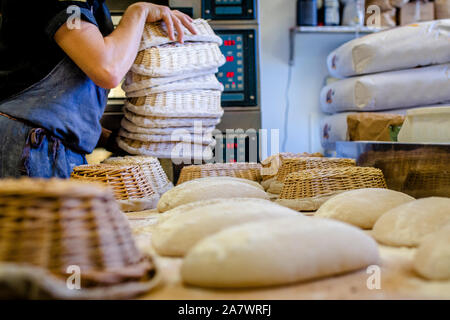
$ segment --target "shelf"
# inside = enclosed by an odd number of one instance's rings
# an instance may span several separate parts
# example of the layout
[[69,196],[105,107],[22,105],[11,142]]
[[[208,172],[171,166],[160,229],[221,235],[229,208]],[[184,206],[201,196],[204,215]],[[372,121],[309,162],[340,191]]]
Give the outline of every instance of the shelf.
[[371,33],[380,31],[386,28],[379,28],[363,26],[298,26],[292,28],[291,31],[298,33],[359,33],[357,32],[364,33]]
[[385,28],[381,28],[362,26],[297,26],[290,28],[290,40],[289,38],[290,45],[290,52],[289,65],[294,65],[295,53],[295,39],[297,34],[306,34],[310,33],[325,34],[355,34],[356,37],[358,37],[360,33],[365,34],[378,32],[387,29]]

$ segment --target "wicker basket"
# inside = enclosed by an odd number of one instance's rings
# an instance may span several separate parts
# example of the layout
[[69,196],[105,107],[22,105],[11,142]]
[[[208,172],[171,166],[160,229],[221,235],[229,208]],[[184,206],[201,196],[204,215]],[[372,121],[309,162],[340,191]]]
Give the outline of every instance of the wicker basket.
[[124,114],[126,118],[131,122],[138,126],[148,128],[155,128],[178,127],[182,127],[193,126],[197,123],[202,126],[214,126],[220,123],[221,117],[211,118],[192,118],[194,117],[186,118],[179,118],[159,117],[155,117],[143,116],[137,115],[125,109],[124,110]]
[[[155,23],[150,23],[145,26],[141,43],[139,50],[143,50],[149,48],[175,42],[168,37],[167,27],[164,22],[157,22]],[[195,19],[192,23],[197,33],[194,35],[186,28],[183,26],[184,37],[184,41],[191,42],[212,42],[222,46],[222,39],[216,35],[206,20],[200,19]],[[178,34],[175,29],[175,40]]]
[[186,43],[184,44],[174,43],[157,47],[153,47],[139,52],[131,69],[135,73],[155,77],[170,77],[186,73],[194,73],[217,68],[225,64],[226,60],[217,43]]
[[284,158],[281,160],[281,164],[274,181],[270,185],[268,192],[274,194],[280,194],[281,190],[283,187],[285,178],[291,173],[296,172],[303,170],[316,169],[327,169],[343,167],[353,166],[357,165],[354,159],[339,158],[311,157],[299,157],[295,158]]
[[287,158],[291,158],[314,157],[323,157],[322,153],[318,153],[310,154],[305,152],[303,153],[295,153],[285,152],[283,153],[279,153],[271,156],[267,158],[261,162],[262,168],[262,180],[264,181],[275,177],[281,164],[283,159]]
[[117,201],[119,202],[123,211],[140,211],[155,208],[159,199],[159,195],[154,188],[145,175],[144,171],[138,165],[130,166],[122,166],[99,164],[101,165],[84,165],[75,167],[72,173],[72,179],[81,179],[81,180],[101,183],[112,188]]
[[227,176],[246,179],[258,182],[262,181],[261,180],[261,165],[256,163],[218,163],[214,164],[195,165],[183,167],[181,171],[179,179],[177,183],[178,185],[184,182],[200,178],[208,177],[212,177]]
[[222,92],[224,89],[223,85],[219,82],[214,74],[208,74],[186,79],[152,87],[136,91],[130,92],[126,94],[128,98],[137,97],[141,97],[164,92],[182,91],[205,90],[214,90]]
[[211,146],[211,145],[215,145],[215,141],[211,134],[207,135],[203,135],[191,134],[186,132],[182,130],[174,130],[171,134],[163,135],[152,135],[136,133],[132,133],[120,128],[119,136],[130,139],[139,141],[148,142],[181,142],[199,144]]
[[154,128],[147,128],[138,126],[131,122],[124,117],[121,122],[122,128],[129,132],[136,133],[152,135],[170,135],[176,130],[181,130],[178,132],[192,133],[197,134],[201,134],[205,135],[212,134],[215,129],[215,126],[202,126],[176,127]]
[[119,147],[130,154],[151,156],[159,158],[177,160],[181,160],[185,163],[191,163],[191,160],[207,161],[212,159],[213,156],[211,147],[198,144],[199,145],[181,142],[159,143],[143,142],[126,138],[118,137],[117,139],[117,143]]
[[[44,180],[24,178],[16,180],[0,180],[0,295],[18,296],[24,298],[52,297],[65,299],[70,298],[128,298],[147,291],[153,287],[157,279],[155,266],[150,257],[144,257],[137,249],[125,216],[120,211],[110,190],[99,185],[70,180]],[[71,274],[68,270],[68,266],[78,266],[81,271],[81,290],[69,290],[66,285],[66,281]]]
[[158,159],[154,157],[142,156],[126,156],[124,157],[114,157],[106,159],[103,163],[108,165],[123,166],[136,166],[134,165],[140,166],[145,176],[149,181],[155,191],[160,195],[164,193],[173,188],[173,183],[169,180],[160,163]]
[[166,92],[157,94],[153,94],[145,97],[130,98],[125,104],[126,109],[138,115],[156,117],[173,117],[177,118],[188,117],[192,117],[197,118],[201,117],[210,118],[218,118],[222,116],[224,111],[221,107],[221,92],[216,90],[195,90],[191,91],[182,91]]
[[409,172],[402,187],[402,191],[416,198],[421,198],[435,196],[446,197],[450,197],[450,168],[448,164],[440,168],[413,170]]
[[218,72],[218,68],[214,68],[198,72],[190,72],[170,77],[154,77],[143,75],[138,74],[131,71],[128,72],[122,85],[122,89],[127,93],[131,93],[155,87],[160,86],[166,85],[170,83],[184,80],[195,77],[204,76],[215,74]]
[[386,178],[386,181],[389,188],[394,190],[401,191],[405,183],[407,177],[410,172],[419,170],[432,170],[440,168],[445,168],[450,162],[450,153],[441,151],[431,152],[431,150],[427,150],[415,149],[417,150],[406,151],[384,152],[378,152],[373,161],[373,166],[382,170]]
[[376,168],[364,167],[345,167],[341,168],[304,170],[292,173],[287,176],[279,198],[277,201],[280,204],[299,211],[315,211],[327,200],[338,193],[348,190],[366,188],[386,188],[385,180],[382,171]]

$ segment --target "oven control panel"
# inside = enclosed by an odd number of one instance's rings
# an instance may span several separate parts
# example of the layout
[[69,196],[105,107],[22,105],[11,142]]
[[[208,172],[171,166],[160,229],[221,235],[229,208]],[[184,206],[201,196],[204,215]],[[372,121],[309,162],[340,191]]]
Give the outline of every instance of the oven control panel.
[[223,40],[223,44],[221,47],[222,52],[226,58],[226,64],[219,69],[217,77],[224,87],[224,91],[222,97],[222,104],[224,107],[231,106],[257,106],[257,78],[255,30],[250,29],[242,30],[224,30],[216,29],[215,31]]
[[204,19],[219,20],[252,20],[256,19],[256,11],[255,0],[202,0],[202,16]]

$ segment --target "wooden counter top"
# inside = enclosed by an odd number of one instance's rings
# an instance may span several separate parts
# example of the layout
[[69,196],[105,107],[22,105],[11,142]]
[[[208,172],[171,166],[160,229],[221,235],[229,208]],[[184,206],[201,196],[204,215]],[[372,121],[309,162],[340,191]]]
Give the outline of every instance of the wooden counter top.
[[130,214],[130,222],[138,244],[143,251],[156,255],[156,260],[159,266],[163,280],[160,286],[141,298],[146,299],[177,300],[211,300],[218,299],[222,300],[241,299],[251,300],[256,299],[268,299],[272,300],[283,299],[289,300],[296,299],[450,299],[450,281],[428,281],[417,275],[412,269],[412,259],[416,249],[406,248],[395,248],[380,245],[381,266],[381,289],[368,290],[367,281],[371,275],[364,270],[327,278],[285,286],[269,287],[256,289],[228,290],[213,290],[187,286],[182,283],[180,276],[181,258],[170,258],[157,256],[151,245],[151,231],[158,218],[158,214],[150,213],[145,215]]

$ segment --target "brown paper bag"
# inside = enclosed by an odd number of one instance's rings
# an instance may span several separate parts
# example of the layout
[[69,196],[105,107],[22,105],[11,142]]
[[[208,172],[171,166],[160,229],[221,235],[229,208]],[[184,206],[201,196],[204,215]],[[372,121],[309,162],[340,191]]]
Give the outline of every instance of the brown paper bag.
[[348,134],[350,141],[392,141],[391,136],[391,126],[402,126],[404,119],[404,117],[400,115],[383,113],[375,113],[366,112],[362,113],[352,114],[347,117]]
[[438,19],[445,19],[450,18],[450,0],[435,0],[435,18]]

